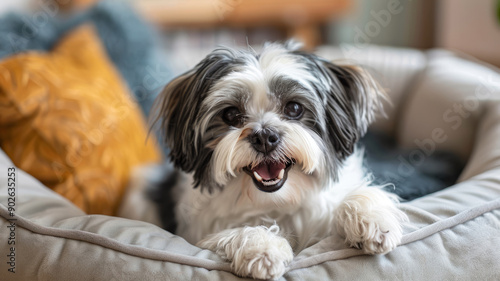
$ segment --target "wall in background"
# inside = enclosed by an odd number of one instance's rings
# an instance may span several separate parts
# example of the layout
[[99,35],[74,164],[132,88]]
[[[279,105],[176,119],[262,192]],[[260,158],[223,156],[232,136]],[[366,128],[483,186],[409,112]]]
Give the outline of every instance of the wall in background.
[[477,1],[465,0],[442,0],[438,1],[428,0],[415,1],[407,0],[355,0],[353,12],[341,20],[330,23],[327,33],[327,42],[333,44],[352,44],[365,43],[425,49],[439,47],[464,52],[477,58],[500,67],[500,24],[496,16],[497,0],[481,0]]
[[500,67],[500,24],[496,17],[496,10],[497,0],[491,0],[471,1],[469,0],[440,0],[437,12],[437,22],[436,45],[448,49],[455,49],[464,52],[485,61]]
[[26,9],[26,7],[31,3],[29,2],[34,2],[31,0],[1,0],[0,3],[0,15],[12,11],[18,11]]
[[405,47],[420,48],[429,48],[434,46],[434,34],[436,2],[432,0],[421,0],[417,1],[405,0],[352,0],[355,2],[353,12],[341,20],[332,22],[329,28],[328,37],[328,42],[334,44],[357,44],[364,43]]
[[[365,43],[394,46],[418,48],[424,49],[438,47],[460,51],[469,54],[500,67],[500,24],[496,16],[496,5],[498,0],[481,0],[477,1],[465,0],[353,0],[352,11],[342,19],[333,21],[323,31],[325,44],[352,44]],[[258,29],[246,30],[223,29],[214,32],[206,31],[185,31],[169,32],[165,34],[167,46],[185,48],[186,44],[201,49],[210,49],[219,44],[230,45],[244,45],[248,42],[253,45],[258,45],[264,41],[282,39],[282,31]],[[0,15],[9,11],[32,10],[39,4],[49,0],[0,0]],[[126,1],[142,1],[140,0],[122,0]]]

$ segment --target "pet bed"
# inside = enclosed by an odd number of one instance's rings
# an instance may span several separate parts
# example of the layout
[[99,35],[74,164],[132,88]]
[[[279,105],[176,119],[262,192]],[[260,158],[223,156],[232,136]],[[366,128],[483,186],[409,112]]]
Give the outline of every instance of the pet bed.
[[[372,126],[374,130],[395,136],[399,145],[409,150],[394,172],[408,174],[437,150],[446,150],[458,156],[466,164],[456,184],[435,193],[401,204],[400,208],[408,214],[411,222],[405,226],[402,244],[389,254],[382,256],[368,256],[355,249],[346,248],[337,237],[329,237],[304,250],[294,258],[282,280],[497,280],[500,276],[500,203],[500,81],[500,75],[489,67],[444,51],[420,51],[369,46],[345,46],[341,49],[327,47],[318,51],[327,58],[342,58],[368,67],[379,81],[388,90],[393,106],[387,108],[387,119],[380,119]],[[233,275],[228,264],[212,252],[198,248],[156,226],[143,222],[102,215],[87,215],[67,200],[44,186],[34,178],[17,168],[14,175],[9,174],[9,168],[14,166],[5,154],[0,151],[0,275],[3,280],[237,280],[238,276]],[[11,214],[8,208],[12,199],[8,184],[15,176],[15,211]],[[15,274],[7,271],[14,266]]]

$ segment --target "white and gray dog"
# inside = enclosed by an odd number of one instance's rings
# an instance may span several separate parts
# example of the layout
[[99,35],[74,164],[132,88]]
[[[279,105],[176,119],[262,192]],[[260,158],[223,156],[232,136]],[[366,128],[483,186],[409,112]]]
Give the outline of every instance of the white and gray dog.
[[215,49],[193,69],[178,77],[166,86],[156,102],[157,124],[163,129],[166,144],[171,148],[170,157],[176,168],[182,170],[182,176],[172,191],[177,228],[176,233],[192,243],[213,251],[231,263],[233,269],[238,275],[264,279],[280,278],[296,252],[334,233],[341,235],[348,246],[360,248],[369,254],[388,253],[400,243],[402,236],[402,224],[408,217],[396,207],[397,199],[377,186],[371,186],[369,176],[363,170],[363,152],[354,148],[374,118],[375,112],[381,109],[382,92],[369,74],[357,67],[337,65],[312,54],[299,51],[294,42],[282,44],[266,44],[259,54],[252,50]]

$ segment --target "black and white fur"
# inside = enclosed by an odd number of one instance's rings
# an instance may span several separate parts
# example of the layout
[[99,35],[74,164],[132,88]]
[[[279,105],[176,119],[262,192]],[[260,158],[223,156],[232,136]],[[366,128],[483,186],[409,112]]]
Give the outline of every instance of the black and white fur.
[[[375,112],[381,108],[382,93],[369,75],[359,67],[338,65],[297,49],[295,43],[265,45],[260,53],[250,50],[218,49],[212,52],[193,69],[175,79],[165,87],[156,103],[157,123],[164,132],[165,142],[171,149],[170,157],[175,166],[182,171],[172,194],[175,201],[176,234],[203,248],[210,249],[229,261],[237,275],[263,279],[280,278],[295,254],[306,247],[336,232],[344,237],[348,246],[359,248],[370,254],[388,253],[400,243],[402,235],[402,224],[407,216],[396,207],[397,198],[372,185],[362,166],[362,151],[355,149],[356,143],[373,120]],[[266,171],[276,178],[265,180],[259,178]]]

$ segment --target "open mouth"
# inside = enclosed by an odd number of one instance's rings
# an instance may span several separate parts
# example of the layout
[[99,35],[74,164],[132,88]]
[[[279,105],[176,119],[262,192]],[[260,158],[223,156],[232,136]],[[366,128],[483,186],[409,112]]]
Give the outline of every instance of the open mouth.
[[243,169],[250,177],[252,177],[254,183],[259,190],[266,192],[274,192],[278,190],[283,186],[287,179],[288,173],[291,167],[294,163],[294,161],[289,159],[285,162],[281,162],[265,161],[252,168],[251,166],[248,166]]

